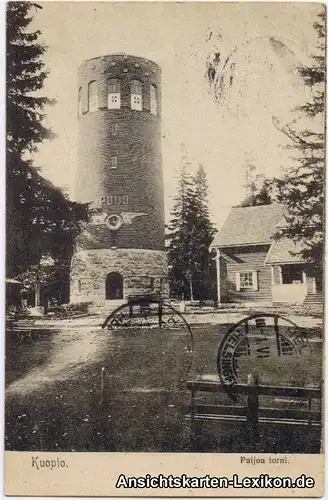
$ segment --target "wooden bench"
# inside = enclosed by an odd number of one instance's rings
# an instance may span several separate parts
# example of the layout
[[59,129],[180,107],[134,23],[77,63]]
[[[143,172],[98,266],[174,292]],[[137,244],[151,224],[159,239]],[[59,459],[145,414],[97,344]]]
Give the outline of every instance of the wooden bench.
[[[261,385],[252,376],[248,376],[248,384],[236,384],[233,389],[234,394],[246,396],[246,405],[229,404],[224,405],[201,403],[197,401],[197,393],[225,393],[225,388],[217,381],[202,379],[187,382],[187,387],[191,392],[191,402],[188,416],[191,426],[191,445],[192,447],[198,433],[197,422],[203,421],[228,422],[238,422],[246,424],[252,448],[257,444],[259,426],[267,424],[278,425],[288,425],[306,427],[321,427],[321,409],[322,389],[313,387],[288,387]],[[307,407],[307,409],[260,407],[260,396],[269,396],[283,398],[292,398],[296,402],[301,400]],[[313,409],[313,400],[318,402],[319,409]]]

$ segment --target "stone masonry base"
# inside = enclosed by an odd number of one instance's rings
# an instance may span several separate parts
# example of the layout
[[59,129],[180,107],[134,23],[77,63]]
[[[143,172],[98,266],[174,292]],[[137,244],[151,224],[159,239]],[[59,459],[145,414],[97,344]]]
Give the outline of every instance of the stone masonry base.
[[141,295],[149,293],[160,293],[164,297],[168,295],[167,270],[167,259],[165,251],[161,251],[138,249],[99,249],[97,250],[81,250],[75,253],[73,257],[71,269],[70,298],[70,303],[85,302],[92,302],[94,306],[100,306],[111,301],[106,299],[106,279],[109,273],[119,273],[123,279],[123,300],[132,295]]

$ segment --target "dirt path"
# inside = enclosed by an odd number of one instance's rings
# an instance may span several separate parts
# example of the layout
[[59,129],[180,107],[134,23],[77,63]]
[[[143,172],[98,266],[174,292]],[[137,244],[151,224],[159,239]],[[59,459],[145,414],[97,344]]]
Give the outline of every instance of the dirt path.
[[[202,324],[208,325],[235,324],[251,314],[236,311],[232,312],[225,312],[219,311],[196,313],[186,313],[183,315],[185,319],[190,326]],[[92,328],[101,330],[101,326],[107,316],[105,315],[99,315],[95,316],[89,316],[75,319],[53,320],[40,320],[35,323],[41,326],[52,327],[73,328],[76,326],[87,326]],[[298,326],[302,328],[310,328],[321,327],[323,324],[323,319],[310,316],[293,315],[285,314],[279,314],[280,316],[288,318]],[[266,314],[264,310],[262,314]]]
[[[99,316],[91,316],[86,318],[46,321],[38,321],[40,328],[44,328],[48,335],[35,341],[33,346],[28,342],[19,346],[19,350],[11,352],[17,359],[16,363],[24,365],[24,356],[26,364],[31,366],[20,375],[19,368],[15,369],[18,375],[13,382],[9,384],[6,390],[6,395],[15,394],[23,395],[38,389],[47,384],[65,380],[73,376],[81,369],[90,364],[101,361],[110,348],[112,336],[111,331],[101,329],[103,318]],[[197,338],[200,326],[206,323],[208,327],[221,324],[235,324],[246,316],[239,313],[207,313],[205,314],[186,314],[185,318],[189,324],[193,326]],[[322,322],[315,318],[298,316],[291,318],[299,327],[308,328],[318,327]]]

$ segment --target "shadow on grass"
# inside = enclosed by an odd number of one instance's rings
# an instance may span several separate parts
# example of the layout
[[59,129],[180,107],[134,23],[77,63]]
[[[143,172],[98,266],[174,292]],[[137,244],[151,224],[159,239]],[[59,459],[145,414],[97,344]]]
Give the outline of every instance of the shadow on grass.
[[[230,453],[250,452],[246,431],[241,425],[217,424],[202,427],[195,447],[190,448],[190,427],[186,418],[191,394],[185,389],[186,380],[204,373],[216,374],[216,351],[226,327],[221,325],[207,325],[196,331],[194,366],[190,367],[190,340],[185,330],[146,329],[109,332],[97,331],[95,337],[101,345],[101,353],[81,365],[79,369],[65,374],[65,378],[43,383],[33,391],[22,394],[11,393],[6,396],[6,421],[5,446],[7,450],[34,451],[165,451],[180,452],[193,451]],[[311,436],[299,430],[266,427],[261,430],[261,452],[318,453],[319,438],[313,429]],[[20,376],[39,362],[46,363],[50,355],[45,342],[24,360],[24,351],[11,353],[15,357],[16,376],[20,368]],[[314,359],[321,360],[321,346],[317,346],[314,357],[307,361],[303,360],[303,367],[312,366],[311,381],[313,385],[322,378],[319,360],[315,367]],[[269,378],[278,385],[282,382],[278,366],[272,363]]]
[[30,336],[27,332],[13,332],[6,329],[5,354],[5,386],[7,386],[16,380],[22,377],[31,370],[36,367],[40,367],[49,360],[53,353],[53,348],[52,339],[58,332],[54,330],[41,329],[32,331]]

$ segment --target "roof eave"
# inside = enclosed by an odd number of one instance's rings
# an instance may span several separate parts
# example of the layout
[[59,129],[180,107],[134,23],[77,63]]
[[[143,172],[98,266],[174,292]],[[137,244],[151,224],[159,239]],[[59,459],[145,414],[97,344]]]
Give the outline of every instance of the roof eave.
[[241,247],[253,246],[270,245],[272,244],[272,241],[268,241],[264,242],[248,243],[238,243],[225,245],[217,244],[213,244],[209,247],[213,249],[218,248],[218,249],[222,248]]
[[267,261],[266,260],[265,265],[282,265],[299,264],[306,264],[310,263],[310,264],[312,263],[304,260],[300,261],[288,261],[284,260],[286,261]]

